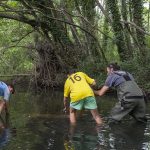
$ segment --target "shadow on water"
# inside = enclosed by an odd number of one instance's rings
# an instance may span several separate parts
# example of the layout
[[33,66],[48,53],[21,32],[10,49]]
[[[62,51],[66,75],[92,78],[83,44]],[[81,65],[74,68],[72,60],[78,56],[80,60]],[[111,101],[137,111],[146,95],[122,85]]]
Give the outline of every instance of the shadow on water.
[[10,140],[12,135],[15,136],[16,134],[16,128],[11,128],[10,125],[10,121],[9,116],[4,116],[1,112],[0,119],[0,149],[2,149],[6,144],[7,146],[7,144]]
[[4,143],[0,148],[4,150],[150,150],[150,120],[149,109],[147,112],[148,121],[146,125],[134,123],[132,119],[128,118],[121,124],[111,126],[107,124],[107,117],[110,110],[114,105],[116,101],[115,97],[109,96],[98,98],[97,99],[99,111],[105,121],[105,125],[102,127],[97,127],[91,115],[88,111],[85,111],[82,118],[78,121],[77,126],[69,126],[69,120],[68,115],[62,114],[63,104],[63,93],[58,91],[52,92],[39,94],[35,94],[30,91],[26,92],[19,92],[12,97],[11,104],[11,108],[10,125],[0,131],[0,144],[1,142],[1,137],[7,137]]

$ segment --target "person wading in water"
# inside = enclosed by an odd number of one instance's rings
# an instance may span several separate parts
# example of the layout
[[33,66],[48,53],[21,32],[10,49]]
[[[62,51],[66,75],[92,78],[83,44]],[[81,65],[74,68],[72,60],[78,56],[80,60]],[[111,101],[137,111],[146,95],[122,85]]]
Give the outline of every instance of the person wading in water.
[[114,87],[117,91],[117,96],[119,101],[112,110],[110,114],[110,118],[109,122],[114,122],[119,121],[128,114],[130,115],[136,120],[140,122],[144,122],[144,124],[147,120],[145,116],[146,107],[145,105],[144,96],[142,91],[137,84],[131,74],[125,71],[121,71],[120,68],[120,66],[116,63],[110,63],[107,67],[107,71],[108,75],[104,85],[100,90],[94,91],[95,94],[101,96],[105,94],[111,87]]
[[85,73],[81,72],[75,72],[74,70],[70,70],[68,73],[68,77],[65,83],[64,88],[64,106],[66,111],[67,109],[67,101],[69,96],[70,98],[70,123],[73,124],[71,125],[76,124],[76,110],[82,110],[83,108],[88,109],[92,112],[91,113],[97,124],[101,125],[102,124],[102,120],[98,113],[97,106],[95,98],[93,91],[90,86],[91,84],[91,86],[96,84],[95,80],[86,75]]

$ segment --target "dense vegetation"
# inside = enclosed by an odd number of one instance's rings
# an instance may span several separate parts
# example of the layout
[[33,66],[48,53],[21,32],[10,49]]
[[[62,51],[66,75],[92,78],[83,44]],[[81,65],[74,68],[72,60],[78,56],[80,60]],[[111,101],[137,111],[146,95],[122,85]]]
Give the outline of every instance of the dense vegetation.
[[33,80],[36,85],[50,87],[59,86],[64,83],[65,74],[67,69],[75,68],[84,71],[95,78],[101,83],[102,83],[106,75],[104,69],[105,65],[109,62],[115,61],[119,62],[123,69],[132,72],[143,89],[150,89],[150,49],[150,1],[134,0],[62,0],[14,0],[4,0],[0,2],[0,62],[0,75],[17,74],[28,73],[34,76]]

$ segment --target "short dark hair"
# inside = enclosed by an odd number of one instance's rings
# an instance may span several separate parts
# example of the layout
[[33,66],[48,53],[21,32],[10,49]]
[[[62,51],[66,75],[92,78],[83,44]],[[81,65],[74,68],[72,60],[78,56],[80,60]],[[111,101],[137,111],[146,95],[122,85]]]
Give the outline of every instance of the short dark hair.
[[13,84],[9,84],[8,86],[10,86],[13,90],[12,89],[12,94],[16,93],[15,92],[15,88]]
[[77,71],[74,69],[68,69],[67,71],[67,75],[68,73],[69,75],[75,73]]
[[113,68],[114,71],[120,70],[120,66],[115,62],[116,63],[111,63],[106,66],[109,68]]

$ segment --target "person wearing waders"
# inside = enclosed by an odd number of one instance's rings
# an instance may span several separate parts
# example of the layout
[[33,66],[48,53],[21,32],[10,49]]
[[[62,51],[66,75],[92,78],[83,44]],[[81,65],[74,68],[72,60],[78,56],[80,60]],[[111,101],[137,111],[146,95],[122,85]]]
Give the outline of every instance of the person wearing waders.
[[117,95],[119,102],[115,105],[110,114],[109,123],[115,122],[119,122],[124,117],[128,114],[130,115],[137,121],[145,123],[147,120],[145,116],[145,112],[146,108],[145,104],[144,97],[142,90],[139,87],[135,81],[133,77],[130,73],[123,71],[120,70],[120,66],[116,63],[112,63],[107,66],[107,73],[108,75],[104,85],[100,90],[96,91],[94,91],[95,94],[101,96],[105,94],[105,92],[109,90],[109,88],[115,88],[117,91]]

